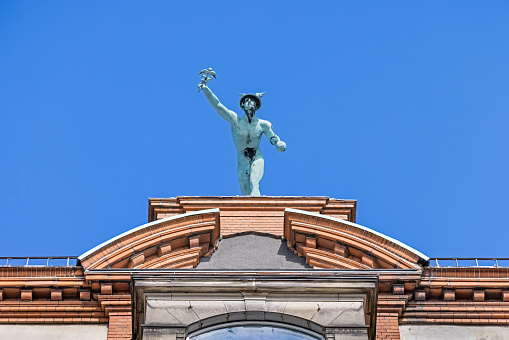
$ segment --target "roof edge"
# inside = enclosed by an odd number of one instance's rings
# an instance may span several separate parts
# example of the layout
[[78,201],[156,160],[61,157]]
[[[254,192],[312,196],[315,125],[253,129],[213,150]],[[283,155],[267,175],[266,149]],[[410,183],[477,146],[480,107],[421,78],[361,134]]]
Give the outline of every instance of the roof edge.
[[208,213],[219,213],[219,208],[211,208],[213,209],[208,209],[196,211],[188,212],[189,213],[180,214],[157,220],[153,221],[131,229],[106,241],[86,252],[79,256],[78,260],[82,260],[91,254],[105,246],[127,235],[148,227],[162,223],[176,219],[183,218],[190,216]]
[[310,212],[303,210],[296,209],[290,208],[286,208],[284,212],[292,212],[310,216],[321,218],[341,223],[349,225],[369,232],[386,239],[396,244],[417,255],[426,261],[429,261],[429,257],[409,246],[397,240],[386,235],[364,226],[355,223],[330,216],[317,213]]

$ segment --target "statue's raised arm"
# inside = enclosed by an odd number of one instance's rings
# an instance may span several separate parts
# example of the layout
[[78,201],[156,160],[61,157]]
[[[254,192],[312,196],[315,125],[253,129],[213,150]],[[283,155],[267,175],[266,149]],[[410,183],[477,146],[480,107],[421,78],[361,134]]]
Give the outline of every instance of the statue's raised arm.
[[[237,115],[232,111],[228,110],[219,100],[215,94],[205,85],[203,85],[200,87],[203,91],[208,101],[220,116],[231,124],[233,122],[237,119]],[[199,86],[201,85],[200,83]]]
[[234,112],[229,110],[222,104],[220,102],[216,95],[208,88],[207,84],[211,79],[216,78],[216,73],[210,68],[208,69],[204,69],[199,73],[202,77],[201,81],[198,85],[198,91],[203,90],[204,93],[208,101],[220,116],[231,124],[233,122],[237,120],[237,116]]

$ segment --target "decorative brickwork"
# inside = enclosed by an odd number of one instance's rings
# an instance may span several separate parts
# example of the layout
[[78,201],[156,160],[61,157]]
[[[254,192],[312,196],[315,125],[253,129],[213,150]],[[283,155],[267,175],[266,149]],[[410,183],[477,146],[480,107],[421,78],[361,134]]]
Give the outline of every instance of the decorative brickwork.
[[421,269],[421,264],[427,260],[419,253],[410,248],[387,237],[356,224],[327,216],[293,209],[287,209],[285,215],[285,228],[284,235],[288,240],[288,246],[298,255],[305,256],[308,263],[315,268],[328,269]]
[[72,301],[52,301],[46,300],[30,301],[8,300],[0,302],[0,324],[12,324],[16,323],[23,324],[65,324],[104,323],[109,321],[97,301],[88,302]]
[[459,302],[455,301],[448,302],[442,301],[428,301],[424,302],[409,302],[400,321],[401,323],[410,324],[444,324],[467,325],[509,325],[509,303],[496,301],[486,302],[463,301]]
[[196,211],[213,208],[219,208],[222,227],[223,236],[249,231],[253,231],[282,236],[283,232],[282,226],[285,208],[293,208],[323,214],[352,222],[356,222],[356,200],[342,200],[325,197],[252,197],[247,196],[221,197],[201,197],[185,196],[174,198],[149,198],[149,222],[187,212]]
[[179,215],[153,222],[131,230],[111,240],[88,252],[80,257],[82,265],[87,269],[122,268],[192,268],[197,265],[199,257],[213,249],[219,236],[219,210],[215,209]]

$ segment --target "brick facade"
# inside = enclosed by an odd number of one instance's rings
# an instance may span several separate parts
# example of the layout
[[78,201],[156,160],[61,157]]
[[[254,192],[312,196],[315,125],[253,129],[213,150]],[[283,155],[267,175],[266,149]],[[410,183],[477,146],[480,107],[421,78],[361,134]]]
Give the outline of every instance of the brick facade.
[[[454,325],[461,326],[486,325],[509,326],[509,267],[429,267],[425,256],[401,243],[355,223],[356,201],[330,199],[326,197],[180,197],[172,199],[149,199],[149,223],[113,239],[83,255],[76,266],[50,267],[0,266],[0,324],[108,324],[108,339],[132,339],[132,275],[140,270],[192,270],[204,257],[213,256],[220,238],[252,233],[280,238],[295,255],[305,258],[307,263],[316,270],[339,270],[367,271],[378,274],[378,286],[376,322],[376,339],[400,339],[399,325]],[[241,275],[242,273],[225,271],[225,275]]]

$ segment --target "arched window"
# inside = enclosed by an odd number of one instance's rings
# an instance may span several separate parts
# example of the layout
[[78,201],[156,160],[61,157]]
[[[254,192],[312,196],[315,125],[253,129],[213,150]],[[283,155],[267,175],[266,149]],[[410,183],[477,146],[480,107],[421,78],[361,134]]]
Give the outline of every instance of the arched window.
[[214,340],[218,339],[231,340],[267,340],[271,339],[286,340],[324,340],[323,336],[310,330],[291,325],[269,322],[254,322],[244,321],[242,322],[223,324],[205,328],[190,334],[187,340]]

